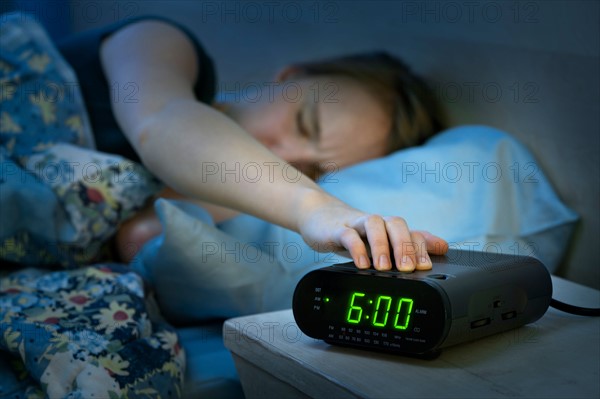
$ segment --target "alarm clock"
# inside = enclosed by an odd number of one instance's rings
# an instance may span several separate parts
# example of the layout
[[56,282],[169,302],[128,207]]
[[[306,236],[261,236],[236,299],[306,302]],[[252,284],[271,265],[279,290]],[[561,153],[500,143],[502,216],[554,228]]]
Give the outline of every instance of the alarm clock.
[[457,250],[450,250],[445,256],[431,256],[433,266],[431,270],[408,273],[396,271],[377,271],[373,269],[357,269],[353,263],[340,264],[308,272],[298,283],[294,292],[292,309],[297,325],[306,335],[332,344],[425,357],[437,354],[443,348],[508,330],[533,322],[543,316],[549,307],[552,295],[552,284],[549,272],[541,262],[533,257],[494,253]]

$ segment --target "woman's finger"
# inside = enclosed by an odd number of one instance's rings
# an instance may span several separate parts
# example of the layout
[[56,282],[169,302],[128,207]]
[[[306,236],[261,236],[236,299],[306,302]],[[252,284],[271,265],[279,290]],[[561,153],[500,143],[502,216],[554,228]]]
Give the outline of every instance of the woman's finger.
[[413,231],[411,235],[412,240],[415,245],[416,251],[415,258],[416,256],[416,270],[428,270],[432,269],[432,263],[430,258],[428,254],[427,246],[425,237],[421,232]]
[[442,255],[446,254],[449,248],[448,242],[441,238],[426,231],[413,231],[420,234],[424,237],[426,245],[427,250],[430,254],[437,255]]
[[367,249],[364,242],[357,231],[351,228],[346,228],[340,235],[340,242],[344,248],[348,250],[356,266],[360,269],[367,269],[370,267],[370,263],[368,254]]
[[394,216],[385,218],[387,232],[390,238],[390,243],[393,249],[396,263],[396,268],[401,271],[409,272],[415,270],[416,262],[415,254],[416,252],[412,238],[406,222],[403,218]]
[[386,223],[382,217],[377,215],[370,215],[365,222],[365,229],[368,242],[370,247],[374,265],[377,270],[389,270],[392,266],[389,250],[389,241],[386,227]]

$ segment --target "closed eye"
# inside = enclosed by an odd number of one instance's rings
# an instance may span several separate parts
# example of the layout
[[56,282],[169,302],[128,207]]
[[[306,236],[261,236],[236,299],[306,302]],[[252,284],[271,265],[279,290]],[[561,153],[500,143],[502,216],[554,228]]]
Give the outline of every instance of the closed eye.
[[308,139],[312,138],[311,137],[310,132],[309,132],[305,122],[305,107],[303,107],[297,112],[296,117],[296,123],[298,131],[300,135]]
[[312,103],[309,105],[303,105],[296,115],[296,121],[298,132],[304,137],[315,143],[319,143],[320,129],[317,113],[317,103]]

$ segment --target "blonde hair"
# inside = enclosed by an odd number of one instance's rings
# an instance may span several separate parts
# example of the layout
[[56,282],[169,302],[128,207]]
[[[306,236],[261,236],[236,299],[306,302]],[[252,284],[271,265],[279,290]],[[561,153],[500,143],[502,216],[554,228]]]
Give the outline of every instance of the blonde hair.
[[404,148],[422,144],[429,138],[446,127],[446,116],[441,106],[431,90],[422,78],[412,72],[409,67],[401,61],[385,52],[375,52],[338,57],[321,61],[295,64],[290,75],[294,77],[327,75],[332,76],[341,76],[353,79],[361,84],[379,101],[389,114],[392,122],[389,138],[388,153]]

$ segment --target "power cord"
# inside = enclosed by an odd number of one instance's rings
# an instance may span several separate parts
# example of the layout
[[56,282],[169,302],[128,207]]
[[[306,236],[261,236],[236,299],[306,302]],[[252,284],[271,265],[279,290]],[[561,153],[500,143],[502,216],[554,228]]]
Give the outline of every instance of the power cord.
[[576,306],[562,302],[552,298],[550,304],[550,306],[561,311],[572,314],[583,316],[590,316],[595,317],[600,316],[600,308],[587,308]]

